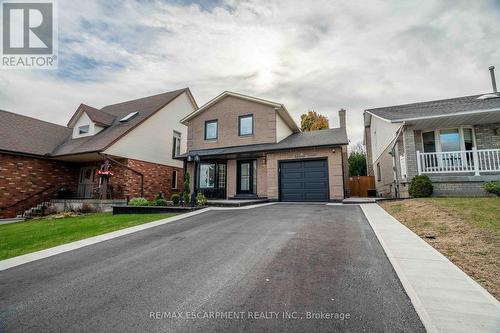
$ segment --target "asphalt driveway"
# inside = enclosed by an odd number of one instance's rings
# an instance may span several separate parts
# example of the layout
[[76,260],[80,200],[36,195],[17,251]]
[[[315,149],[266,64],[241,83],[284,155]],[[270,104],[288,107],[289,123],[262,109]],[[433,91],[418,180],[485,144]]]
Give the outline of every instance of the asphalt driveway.
[[354,206],[298,205],[278,204],[246,210],[213,211],[23,265],[0,272],[0,332],[86,331],[127,332],[149,331],[198,332],[242,331],[263,332],[321,332],[346,331],[389,332],[425,332],[418,317],[382,249],[359,207]]

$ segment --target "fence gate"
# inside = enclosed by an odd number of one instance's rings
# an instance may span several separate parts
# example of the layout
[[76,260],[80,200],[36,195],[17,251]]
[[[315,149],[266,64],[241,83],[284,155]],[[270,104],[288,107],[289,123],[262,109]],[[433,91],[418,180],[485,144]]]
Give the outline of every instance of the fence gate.
[[368,197],[368,190],[371,189],[375,189],[375,181],[374,176],[358,176],[354,177],[350,177],[349,180],[350,191],[350,195],[354,197]]

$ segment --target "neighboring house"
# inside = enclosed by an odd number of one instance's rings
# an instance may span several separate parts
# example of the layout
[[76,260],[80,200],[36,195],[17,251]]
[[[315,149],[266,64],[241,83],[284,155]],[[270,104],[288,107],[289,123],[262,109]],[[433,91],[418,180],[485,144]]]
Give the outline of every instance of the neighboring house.
[[403,105],[370,109],[364,112],[365,130],[365,144],[367,149],[368,173],[374,176],[378,195],[386,197],[408,197],[408,184],[415,175],[426,174],[431,178],[434,186],[434,194],[440,196],[473,196],[486,194],[481,185],[486,181],[500,181],[500,96],[494,85],[494,93]]
[[292,201],[325,201],[342,200],[347,194],[347,146],[348,142],[345,125],[345,110],[339,111],[341,128],[302,133],[283,104],[231,92],[224,92],[182,120],[188,127],[187,153],[179,156],[187,162],[187,167],[191,175],[191,185],[203,193],[209,198],[231,199],[236,198],[267,198],[271,200]]
[[[186,151],[187,127],[181,124],[180,120],[198,108],[190,90],[187,88],[107,106],[100,109],[81,104],[71,118],[66,127],[5,111],[0,111],[0,218],[15,216],[43,200],[60,196],[84,199],[123,199],[127,197],[144,196],[151,199],[161,192],[168,197],[182,187],[183,164],[172,157]],[[111,177],[102,175],[111,173]]]

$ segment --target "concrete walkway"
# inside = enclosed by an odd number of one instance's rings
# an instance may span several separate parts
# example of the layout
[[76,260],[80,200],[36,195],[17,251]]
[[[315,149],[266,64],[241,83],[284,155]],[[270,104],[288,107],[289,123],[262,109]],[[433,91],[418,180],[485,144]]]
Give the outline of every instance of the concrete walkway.
[[361,207],[393,266],[414,306],[428,332],[500,332],[500,303],[490,294],[444,256],[411,231],[376,204],[365,204]]

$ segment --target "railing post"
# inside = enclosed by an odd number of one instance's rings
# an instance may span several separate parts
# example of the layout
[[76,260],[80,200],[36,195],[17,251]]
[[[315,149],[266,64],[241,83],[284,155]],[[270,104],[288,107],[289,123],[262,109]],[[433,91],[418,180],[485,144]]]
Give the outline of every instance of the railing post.
[[478,152],[476,147],[473,147],[472,150],[473,160],[475,176],[479,176],[480,175],[479,168],[479,159]]
[[419,150],[416,151],[417,159],[417,171],[418,175],[420,175],[422,171],[420,152]]

